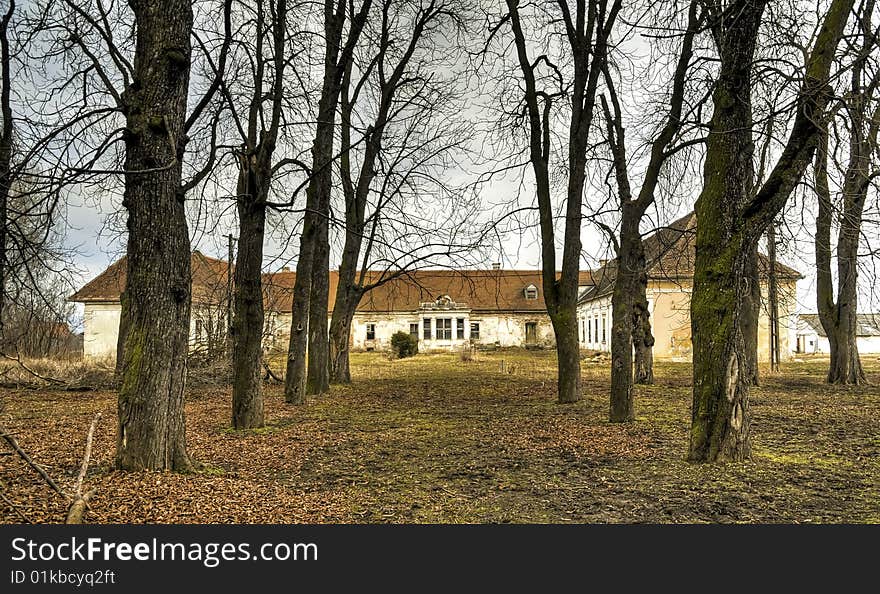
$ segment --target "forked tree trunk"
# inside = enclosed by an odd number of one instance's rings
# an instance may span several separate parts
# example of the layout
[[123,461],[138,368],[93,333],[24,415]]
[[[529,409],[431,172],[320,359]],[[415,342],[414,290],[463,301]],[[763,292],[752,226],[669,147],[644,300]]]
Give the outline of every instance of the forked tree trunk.
[[[343,0],[338,0],[335,13],[333,0],[324,0],[324,69],[316,132],[312,147],[312,173],[306,195],[306,212],[304,219],[293,299],[293,310],[285,387],[286,402],[297,404],[305,403],[305,393],[324,393],[329,387],[329,353],[327,320],[329,293],[329,226],[330,198],[333,181],[332,172],[336,112],[346,65],[352,60],[354,49],[370,10],[372,0],[364,0],[360,10],[353,15],[346,42],[342,45],[342,33],[349,5]],[[305,366],[307,350],[309,365]]]
[[[285,398],[288,403],[304,404],[307,391],[306,381],[307,377],[306,354],[311,342],[311,323],[315,317],[311,312],[313,307],[320,310],[320,306],[312,301],[314,294],[312,286],[316,277],[316,273],[326,259],[318,249],[322,234],[322,225],[326,228],[327,220],[321,214],[322,205],[329,204],[329,194],[332,181],[333,140],[336,102],[332,88],[335,64],[335,56],[325,67],[324,87],[319,108],[319,119],[312,149],[313,174],[307,190],[306,210],[300,244],[293,298],[292,320],[285,385]],[[326,328],[327,307],[326,303],[323,309],[324,327]],[[317,355],[309,352],[309,359]]]
[[831,96],[827,83],[837,47],[853,5],[853,0],[833,0],[806,63],[806,75],[798,95],[797,110],[789,138],[771,174],[757,192],[753,192],[751,78],[755,46],[766,1],[737,0],[719,18],[714,32],[720,55],[720,71],[713,95],[714,108],[704,167],[704,187],[696,204],[697,224],[695,269],[691,311],[693,347],[693,401],[689,456],[692,461],[742,460],[750,456],[749,371],[746,328],[752,292],[752,260],[760,237],[784,205],[812,158],[822,119]]
[[181,182],[181,166],[186,140],[183,130],[187,101],[191,56],[192,6],[187,0],[130,0],[136,27],[136,42],[132,85],[125,91],[123,110],[126,118],[125,145],[125,190],[123,204],[128,211],[127,280],[124,318],[129,326],[125,339],[123,371],[118,400],[117,467],[124,470],[161,469],[188,471],[193,467],[185,447],[184,393],[190,320],[191,286],[190,248]]
[[750,422],[748,392],[752,371],[749,338],[752,319],[752,248],[745,243],[738,216],[751,195],[754,182],[751,93],[751,68],[759,28],[765,3],[742,0],[734,17],[728,16],[720,26],[725,28],[724,40],[720,40],[721,68],[713,95],[714,108],[704,167],[704,186],[695,206],[697,221],[695,272],[691,308],[693,355],[693,401],[689,459],[696,461],[743,460],[750,456]]
[[[836,300],[831,272],[831,228],[835,210],[828,180],[828,161],[832,154],[829,150],[827,130],[823,130],[816,156],[815,167],[816,189],[819,205],[815,243],[817,272],[817,302],[819,318],[829,340],[830,362],[827,378],[828,383],[859,385],[867,381],[860,359],[857,342],[858,286],[858,248],[864,209],[872,176],[872,152],[877,148],[880,129],[880,106],[875,107],[873,113],[869,112],[871,95],[877,92],[875,85],[866,85],[863,79],[866,60],[876,49],[870,17],[863,16],[860,25],[863,37],[861,52],[852,69],[847,109],[842,111],[848,119],[849,144],[844,179],[840,194],[840,210],[837,246],[837,269],[838,283]],[[873,10],[873,1],[866,5]],[[871,10],[866,9],[865,15],[871,15]]]
[[239,242],[234,277],[234,313],[232,333],[233,356],[232,361],[232,423],[235,430],[262,427],[264,423],[264,410],[261,379],[262,364],[262,337],[264,325],[264,312],[261,277],[266,210],[265,201],[269,171],[260,165],[259,156],[241,155],[237,190],[237,207],[239,218]]

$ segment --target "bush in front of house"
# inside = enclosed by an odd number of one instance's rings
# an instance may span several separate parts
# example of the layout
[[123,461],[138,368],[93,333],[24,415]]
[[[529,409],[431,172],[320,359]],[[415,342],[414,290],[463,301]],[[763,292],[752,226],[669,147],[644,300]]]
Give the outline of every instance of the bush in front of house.
[[395,358],[404,358],[418,354],[418,341],[416,337],[408,333],[400,331],[393,334],[391,338],[391,347]]

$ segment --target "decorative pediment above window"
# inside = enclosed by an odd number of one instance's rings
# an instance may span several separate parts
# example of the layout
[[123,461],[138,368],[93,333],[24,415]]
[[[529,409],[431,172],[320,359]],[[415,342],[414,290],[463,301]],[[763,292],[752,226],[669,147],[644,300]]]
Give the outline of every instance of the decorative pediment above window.
[[435,301],[420,303],[420,309],[425,310],[441,310],[445,311],[450,310],[454,310],[459,311],[468,309],[467,304],[462,302],[456,302],[448,295],[443,294],[439,296]]

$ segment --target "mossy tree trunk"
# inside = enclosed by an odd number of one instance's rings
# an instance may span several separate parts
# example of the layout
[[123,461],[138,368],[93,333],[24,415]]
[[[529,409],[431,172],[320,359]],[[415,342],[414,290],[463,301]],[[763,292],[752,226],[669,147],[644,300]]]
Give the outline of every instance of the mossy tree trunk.
[[747,459],[750,455],[749,373],[750,369],[747,329],[752,290],[751,277],[752,255],[761,236],[784,205],[811,160],[830,96],[828,81],[837,46],[853,6],[853,0],[833,0],[807,59],[806,75],[798,95],[797,108],[790,135],[770,175],[757,192],[753,192],[751,77],[757,38],[766,2],[739,0],[722,12],[713,15],[713,33],[720,55],[720,71],[713,94],[714,108],[704,167],[704,187],[696,203],[697,224],[695,272],[691,308],[693,351],[693,401],[689,459],[698,462]]
[[129,0],[135,19],[136,36],[133,80],[123,97],[123,110],[126,118],[125,143],[125,188],[123,204],[128,213],[127,276],[123,317],[128,323],[123,356],[123,370],[118,399],[117,467],[124,470],[161,469],[187,471],[193,467],[185,447],[184,393],[190,320],[191,287],[190,248],[181,179],[181,167],[186,141],[184,131],[191,57],[192,7],[186,0]]

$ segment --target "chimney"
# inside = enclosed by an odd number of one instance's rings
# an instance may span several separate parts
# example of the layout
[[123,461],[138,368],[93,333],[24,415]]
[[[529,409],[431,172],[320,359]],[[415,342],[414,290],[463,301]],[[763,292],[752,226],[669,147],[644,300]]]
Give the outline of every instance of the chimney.
[[281,272],[291,272],[291,268],[288,266],[284,266],[281,268]]
[[501,268],[501,263],[499,262],[493,262],[492,265],[492,269],[495,270],[500,270]]
[[605,267],[608,261],[607,259],[600,259],[599,261],[600,267]]

